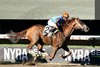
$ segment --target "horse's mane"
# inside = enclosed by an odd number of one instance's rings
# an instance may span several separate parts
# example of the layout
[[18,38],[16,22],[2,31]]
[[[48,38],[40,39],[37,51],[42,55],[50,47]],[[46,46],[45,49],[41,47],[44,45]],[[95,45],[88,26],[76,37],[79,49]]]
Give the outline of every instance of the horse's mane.
[[63,30],[68,27],[70,23],[76,19],[78,19],[80,18],[72,17],[69,19],[63,24],[62,25]]
[[69,24],[70,22],[76,20],[74,19],[78,19],[80,18],[72,17],[68,20]]
[[73,17],[72,18],[67,20],[63,25],[62,23],[62,27],[66,27],[66,24],[67,26],[70,22],[75,20],[77,18]]

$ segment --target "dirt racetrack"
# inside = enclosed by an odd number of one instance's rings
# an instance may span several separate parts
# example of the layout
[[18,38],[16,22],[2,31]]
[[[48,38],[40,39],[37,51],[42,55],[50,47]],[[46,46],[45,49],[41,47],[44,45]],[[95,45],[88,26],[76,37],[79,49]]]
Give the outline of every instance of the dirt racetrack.
[[85,65],[75,64],[71,64],[59,63],[42,63],[44,64],[38,63],[40,64],[32,65],[28,65],[16,64],[1,64],[0,67],[32,67],[30,66],[35,67],[98,67],[100,66],[89,65]]

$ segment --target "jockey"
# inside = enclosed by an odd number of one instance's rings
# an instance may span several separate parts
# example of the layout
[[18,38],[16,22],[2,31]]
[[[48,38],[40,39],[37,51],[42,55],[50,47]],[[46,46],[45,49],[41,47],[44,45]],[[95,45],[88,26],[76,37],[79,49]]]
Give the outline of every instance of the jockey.
[[61,27],[61,25],[67,21],[69,17],[69,14],[66,12],[64,12],[62,16],[57,16],[50,19],[49,19],[47,23],[49,27],[50,26],[54,28],[53,29],[52,28],[48,34],[48,35],[50,38],[55,31],[57,32],[59,29],[59,27]]

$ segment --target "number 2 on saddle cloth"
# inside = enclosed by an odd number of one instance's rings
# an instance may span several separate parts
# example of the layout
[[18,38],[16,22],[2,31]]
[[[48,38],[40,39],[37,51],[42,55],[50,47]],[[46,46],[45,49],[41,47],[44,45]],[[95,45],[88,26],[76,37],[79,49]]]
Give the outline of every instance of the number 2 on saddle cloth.
[[48,35],[50,37],[54,34],[58,32],[58,31],[55,27],[47,25],[46,25],[43,31],[43,35],[46,36]]

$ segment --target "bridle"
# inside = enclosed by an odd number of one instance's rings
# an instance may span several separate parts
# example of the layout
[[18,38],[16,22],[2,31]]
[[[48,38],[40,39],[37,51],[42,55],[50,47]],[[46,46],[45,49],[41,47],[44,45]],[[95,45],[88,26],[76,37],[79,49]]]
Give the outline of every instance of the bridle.
[[75,18],[75,22],[79,25],[81,29],[85,28],[81,26]]

